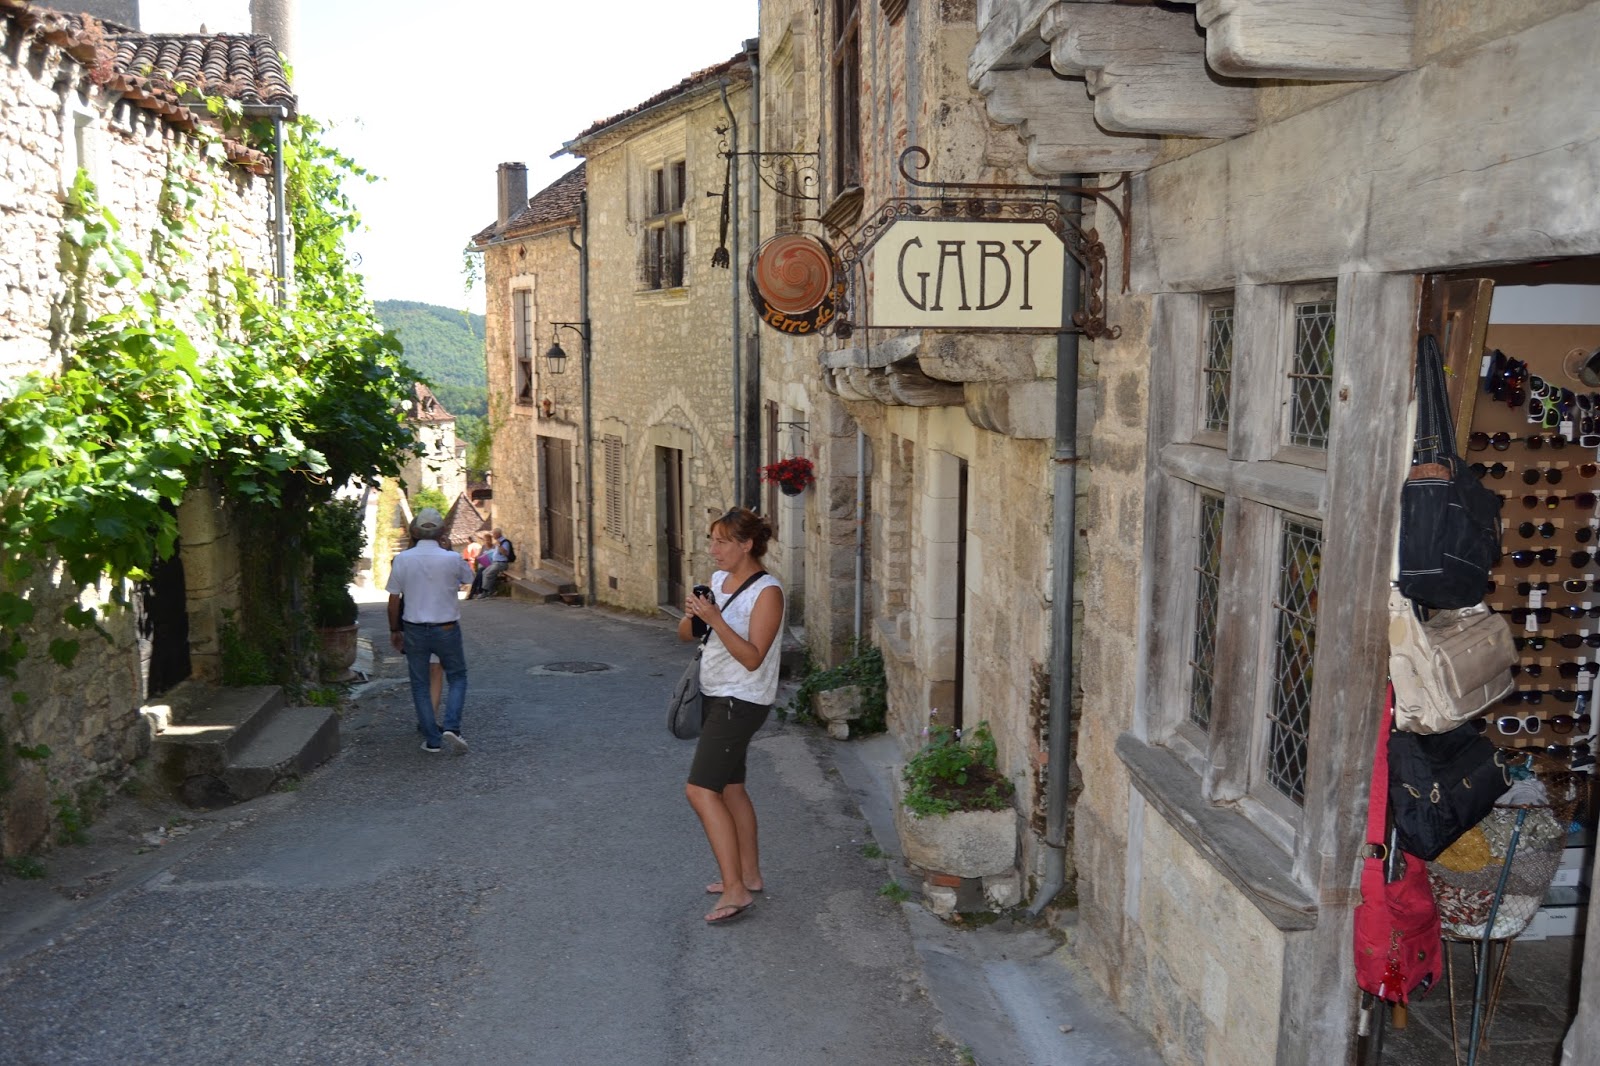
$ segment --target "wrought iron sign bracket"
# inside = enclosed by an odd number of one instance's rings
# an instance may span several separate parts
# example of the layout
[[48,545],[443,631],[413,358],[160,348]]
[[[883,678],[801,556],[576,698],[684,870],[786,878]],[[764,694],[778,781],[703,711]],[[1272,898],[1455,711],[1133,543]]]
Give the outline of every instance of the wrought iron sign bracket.
[[[1105,322],[1107,253],[1097,229],[1082,226],[1082,211],[1069,211],[1058,199],[1064,196],[1097,203],[1111,214],[1119,228],[1122,246],[1122,293],[1130,288],[1131,176],[1125,172],[1114,182],[1101,186],[928,181],[917,175],[931,165],[931,153],[918,145],[903,150],[898,163],[899,174],[914,188],[930,190],[932,194],[900,196],[874,210],[844,242],[843,257],[853,276],[865,267],[864,256],[889,227],[901,219],[993,221],[1030,220],[1047,224],[1061,236],[1068,252],[1082,267],[1083,295],[1081,306],[1072,313],[1072,328],[1091,339],[1116,339],[1122,330]],[[859,306],[857,327],[871,328],[870,316]],[[852,323],[841,320],[835,332],[848,337]]]
[[[714,129],[722,139],[719,144],[718,154],[725,159],[736,157],[754,160],[757,175],[763,184],[777,196],[793,200],[820,202],[820,195],[814,191],[818,184],[817,168],[820,153],[793,151],[789,152],[744,150],[735,152],[730,149],[726,137],[729,127],[719,126]],[[783,160],[806,160],[804,164],[796,164],[793,173],[799,189],[782,188],[783,172],[780,168]]]

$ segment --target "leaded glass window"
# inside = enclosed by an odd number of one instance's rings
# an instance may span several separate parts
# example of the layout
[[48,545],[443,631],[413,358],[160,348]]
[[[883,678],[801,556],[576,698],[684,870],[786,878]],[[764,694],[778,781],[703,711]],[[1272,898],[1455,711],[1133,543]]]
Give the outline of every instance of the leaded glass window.
[[1296,304],[1293,309],[1294,349],[1290,377],[1292,388],[1292,407],[1289,431],[1290,444],[1320,449],[1327,449],[1332,410],[1331,401],[1335,329],[1335,305],[1331,300]]
[[1230,423],[1230,400],[1233,358],[1234,308],[1230,306],[1210,308],[1207,316],[1203,376],[1205,399],[1204,429],[1214,431],[1227,431]]
[[1225,500],[1211,495],[1201,495],[1196,573],[1196,604],[1191,673],[1189,720],[1204,732],[1210,730],[1216,662],[1216,639]]
[[1273,680],[1266,751],[1266,777],[1273,787],[1297,804],[1304,805],[1309,725],[1316,637],[1317,586],[1321,563],[1321,530],[1316,526],[1287,517],[1282,526],[1280,571],[1273,606],[1276,622]]

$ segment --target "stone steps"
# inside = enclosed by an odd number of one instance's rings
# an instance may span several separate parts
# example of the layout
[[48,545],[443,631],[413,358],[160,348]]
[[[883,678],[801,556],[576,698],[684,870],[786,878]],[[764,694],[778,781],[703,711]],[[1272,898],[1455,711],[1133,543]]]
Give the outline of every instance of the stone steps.
[[159,775],[184,802],[196,807],[217,807],[248,800],[269,791],[280,779],[308,772],[339,751],[338,714],[325,707],[288,707],[280,686],[215,687],[188,680],[141,709],[155,730],[152,751]]
[[571,605],[582,605],[582,595],[568,576],[543,570],[534,570],[522,577],[502,578],[509,586],[513,598],[523,599],[549,603],[562,602]]

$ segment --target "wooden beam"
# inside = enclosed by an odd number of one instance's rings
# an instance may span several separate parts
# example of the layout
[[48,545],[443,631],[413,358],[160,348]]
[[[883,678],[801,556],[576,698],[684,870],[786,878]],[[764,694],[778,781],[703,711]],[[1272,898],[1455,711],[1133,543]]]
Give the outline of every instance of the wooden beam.
[[978,40],[970,56],[968,72],[969,84],[976,86],[980,78],[992,70],[1022,69],[1032,65],[1049,51],[1049,44],[1039,34],[1039,27],[1046,14],[1059,0],[991,0],[986,4],[980,4],[977,15],[979,30]]
[[1144,170],[1153,165],[1161,150],[1161,139],[1153,135],[1109,132],[1095,122],[1095,102],[1089,96],[1084,80],[1064,77],[1036,67],[1022,70],[996,70],[983,75],[976,84],[986,101],[989,117],[997,123],[1020,126],[1021,137],[1027,142],[1029,168],[1042,175],[1081,174]]
[[1413,68],[1413,17],[1411,0],[1199,0],[1196,10],[1197,23],[1205,29],[1206,56],[1213,71],[1230,77],[1352,81],[1381,80]]
[[1095,119],[1108,131],[1228,138],[1251,132],[1256,123],[1255,87],[1225,80],[1205,65],[1205,37],[1187,12],[1148,7],[1073,3],[1061,3],[1049,10],[1040,31],[1050,43],[1051,64],[1059,74],[1085,76],[1088,91],[1095,99]]

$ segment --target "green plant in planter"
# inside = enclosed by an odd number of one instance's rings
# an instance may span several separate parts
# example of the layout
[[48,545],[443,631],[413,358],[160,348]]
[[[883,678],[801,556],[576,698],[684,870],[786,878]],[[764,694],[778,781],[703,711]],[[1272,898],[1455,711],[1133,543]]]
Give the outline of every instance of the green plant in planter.
[[364,533],[359,504],[356,500],[334,499],[319,506],[312,514],[307,525],[305,544],[310,554],[311,582],[308,600],[313,624],[320,629],[354,625],[358,616],[357,605],[347,589],[363,550]]
[[902,802],[907,811],[920,816],[941,815],[962,810],[1001,810],[1010,805],[1014,789],[1012,783],[997,770],[997,746],[987,724],[983,721],[963,738],[952,727],[937,725],[928,728],[926,744],[906,763],[901,776],[906,786]]
[[798,720],[805,721],[811,717],[813,697],[818,693],[856,685],[860,692],[861,717],[853,723],[855,733],[866,734],[883,732],[886,727],[887,703],[887,683],[881,650],[862,641],[857,646],[851,657],[831,668],[806,672],[788,707]]

